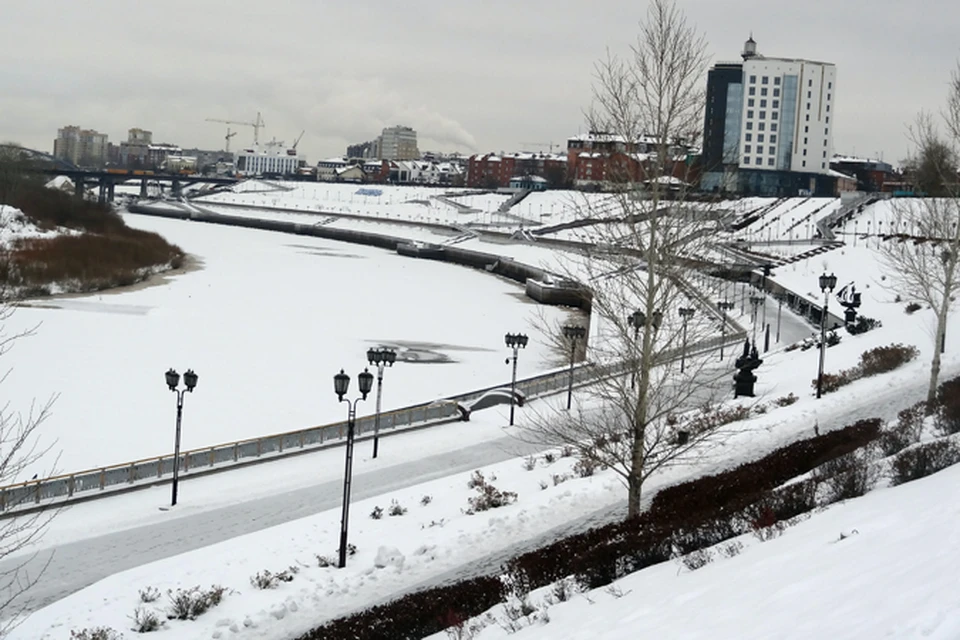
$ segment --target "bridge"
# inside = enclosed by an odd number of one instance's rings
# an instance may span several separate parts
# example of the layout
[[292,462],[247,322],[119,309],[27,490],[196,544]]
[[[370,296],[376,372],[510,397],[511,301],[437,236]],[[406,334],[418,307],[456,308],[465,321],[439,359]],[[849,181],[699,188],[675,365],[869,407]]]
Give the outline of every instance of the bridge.
[[98,199],[102,202],[110,202],[114,200],[115,186],[134,180],[140,180],[140,198],[147,198],[147,182],[156,182],[169,185],[173,196],[180,197],[184,187],[195,184],[229,185],[237,182],[237,178],[220,176],[207,176],[196,174],[176,174],[143,170],[132,170],[115,168],[107,169],[83,169],[64,159],[56,157],[48,153],[16,145],[0,144],[0,154],[9,154],[29,163],[24,169],[31,172],[54,176],[67,176],[74,182],[76,197],[83,197],[87,186],[98,187]]

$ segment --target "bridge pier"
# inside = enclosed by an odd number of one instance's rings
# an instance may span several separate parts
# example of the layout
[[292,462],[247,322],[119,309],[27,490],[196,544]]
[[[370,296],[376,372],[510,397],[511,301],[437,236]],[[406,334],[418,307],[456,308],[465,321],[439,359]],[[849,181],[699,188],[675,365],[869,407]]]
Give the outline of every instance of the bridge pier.
[[180,198],[182,194],[182,189],[180,181],[177,178],[172,181],[172,196],[175,198]]
[[83,198],[84,196],[85,183],[83,178],[77,175],[74,180],[75,188],[75,196],[78,198]]
[[99,183],[98,192],[98,202],[102,204],[103,203],[107,202],[107,180],[101,179]]
[[140,182],[140,198],[145,200],[148,196],[147,185],[147,178],[142,178]]

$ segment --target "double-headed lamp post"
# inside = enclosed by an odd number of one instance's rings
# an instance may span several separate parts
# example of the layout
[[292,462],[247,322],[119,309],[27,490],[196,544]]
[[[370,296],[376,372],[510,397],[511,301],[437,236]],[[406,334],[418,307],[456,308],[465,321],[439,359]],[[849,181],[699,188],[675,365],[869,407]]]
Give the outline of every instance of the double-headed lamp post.
[[585,338],[586,330],[583,326],[574,326],[568,325],[563,327],[564,336],[570,341],[571,349],[570,365],[568,387],[567,410],[571,410],[572,398],[572,393],[574,377],[574,366],[577,340]]
[[821,399],[822,391],[822,383],[826,345],[825,340],[826,321],[828,313],[828,297],[835,287],[837,282],[837,277],[833,274],[828,275],[824,272],[819,278],[819,285],[824,295],[824,305],[821,314],[821,335],[816,397]]
[[396,352],[392,349],[385,348],[375,349],[370,348],[367,352],[368,364],[377,366],[377,394],[372,457],[376,459],[378,455],[379,435],[381,409],[382,387],[383,374],[385,366],[392,366],[396,360]]
[[[524,334],[515,334],[507,333],[505,336],[505,345],[513,349],[512,362],[513,366],[510,399],[510,414],[509,425],[513,427],[514,423],[515,393],[517,369],[518,349],[525,348],[528,342],[528,337]],[[507,361],[509,364],[510,360],[508,357]]]
[[183,374],[184,388],[178,388],[180,380],[180,374],[172,368],[165,373],[165,378],[168,388],[176,394],[177,404],[175,439],[175,448],[173,464],[173,476],[171,506],[176,506],[178,495],[178,486],[180,458],[181,424],[184,393],[193,391],[197,384],[198,376],[191,368]]
[[344,397],[349,389],[350,377],[342,370],[334,376],[335,391],[340,402],[346,401],[348,405],[348,426],[346,450],[346,460],[341,525],[338,568],[344,568],[346,564],[350,494],[351,490],[353,454],[355,431],[356,405],[361,400],[366,400],[367,396],[371,390],[373,382],[373,375],[366,369],[358,375],[359,388],[361,396],[351,401]]
[[734,303],[726,300],[717,301],[717,306],[720,311],[722,316],[721,325],[720,361],[723,361],[724,357],[725,328],[727,323],[727,312],[731,310],[734,306]]
[[[640,310],[636,310],[628,316],[628,321],[634,329],[634,340],[633,349],[636,350],[639,339],[639,330],[647,326],[647,319],[645,313]],[[663,314],[659,309],[652,312],[652,318],[650,323],[654,331],[658,330],[662,323]],[[631,375],[631,388],[635,388],[637,368],[637,358],[633,357],[633,365]]]
[[687,344],[687,326],[689,319],[693,317],[695,312],[695,309],[691,307],[679,307],[679,315],[681,316],[683,324],[683,341],[681,355],[681,373],[685,372],[685,355]]

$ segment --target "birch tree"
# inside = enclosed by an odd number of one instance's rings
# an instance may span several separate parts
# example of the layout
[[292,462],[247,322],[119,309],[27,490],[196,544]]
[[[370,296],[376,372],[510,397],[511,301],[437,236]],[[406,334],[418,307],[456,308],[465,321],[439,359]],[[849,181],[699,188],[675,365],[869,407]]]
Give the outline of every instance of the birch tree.
[[892,228],[899,231],[879,247],[894,289],[906,298],[919,300],[932,309],[935,315],[934,340],[926,402],[927,413],[934,411],[941,368],[941,355],[945,348],[947,321],[957,293],[960,255],[960,186],[953,160],[960,151],[960,63],[951,76],[946,107],[941,113],[942,133],[935,118],[927,113],[920,113],[911,131],[912,140],[929,173],[935,173],[941,196],[898,201],[893,205]]
[[[693,267],[702,259],[717,223],[707,206],[689,201],[691,186],[682,149],[698,143],[703,116],[705,74],[708,61],[705,40],[671,0],[653,0],[628,56],[609,55],[596,65],[592,107],[588,110],[589,144],[606,152],[605,193],[585,195],[576,205],[576,216],[583,222],[581,238],[590,248],[562,263],[563,276],[583,283],[592,294],[590,360],[599,364],[597,380],[589,388],[589,403],[534,418],[529,427],[540,441],[577,448],[582,464],[614,468],[627,485],[629,516],[640,512],[643,485],[653,472],[685,457],[717,434],[713,417],[685,422],[679,415],[689,409],[713,404],[721,388],[728,387],[733,370],[717,367],[717,342],[710,343],[709,356],[691,348],[718,334],[720,319],[708,298],[696,288]],[[558,348],[569,354],[561,331],[554,331]]]

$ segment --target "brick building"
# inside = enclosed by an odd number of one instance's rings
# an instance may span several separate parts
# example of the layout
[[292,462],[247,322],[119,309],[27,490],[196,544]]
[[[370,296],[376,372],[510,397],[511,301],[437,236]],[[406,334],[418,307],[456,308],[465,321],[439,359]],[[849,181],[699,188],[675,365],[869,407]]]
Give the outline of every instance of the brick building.
[[517,153],[497,154],[492,153],[472,155],[467,162],[466,186],[470,187],[490,189],[508,187],[512,178],[535,177],[543,178],[553,188],[560,188],[566,186],[568,179],[567,157],[562,154],[515,152]]

